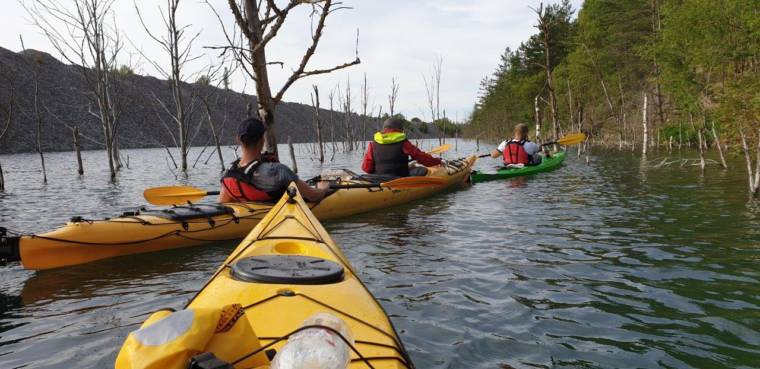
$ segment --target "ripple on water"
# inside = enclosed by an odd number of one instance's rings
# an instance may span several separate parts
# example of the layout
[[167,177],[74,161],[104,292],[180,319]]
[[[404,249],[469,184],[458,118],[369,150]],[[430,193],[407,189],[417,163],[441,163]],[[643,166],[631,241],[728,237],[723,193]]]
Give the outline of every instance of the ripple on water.
[[[419,368],[579,367],[590,368],[634,367],[711,368],[760,367],[760,291],[758,206],[746,203],[745,178],[734,170],[703,176],[690,168],[641,169],[641,161],[627,153],[593,153],[589,165],[571,155],[563,169],[530,178],[484,183],[403,206],[325,224],[362,278],[386,309]],[[226,244],[108,260],[78,267],[35,273],[12,266],[0,268],[0,367],[68,368],[73,363],[82,368],[110,367],[123,338],[151,312],[164,307],[181,308],[224,259],[234,245]],[[121,173],[117,185],[109,186],[96,174],[73,180],[68,167],[52,167],[49,177],[62,179],[32,190],[26,198],[14,192],[0,194],[0,222],[12,228],[39,231],[63,223],[70,215],[109,216],[139,204],[142,187],[177,182],[170,172],[150,165],[160,150],[128,150],[133,168]],[[22,155],[2,160],[8,179],[39,174],[26,165],[34,156]],[[213,163],[195,168],[187,182],[210,188],[217,185],[217,168]],[[329,167],[357,167],[362,153],[338,154]],[[307,175],[319,172],[304,146],[299,146],[299,166]],[[100,152],[86,152],[86,165],[97,165]],[[50,154],[52,163],[67,162],[69,153]],[[459,142],[460,152],[475,151],[471,143]],[[490,169],[492,162],[480,161],[479,168]]]

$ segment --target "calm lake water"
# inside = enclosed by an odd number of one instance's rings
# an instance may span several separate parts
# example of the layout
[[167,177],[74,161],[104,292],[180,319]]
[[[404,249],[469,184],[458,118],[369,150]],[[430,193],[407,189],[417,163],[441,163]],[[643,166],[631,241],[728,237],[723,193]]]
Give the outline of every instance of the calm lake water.
[[[630,153],[592,151],[588,163],[571,155],[562,169],[530,178],[484,183],[399,207],[324,223],[362,277],[387,310],[418,368],[722,368],[760,368],[760,207],[748,202],[743,162],[732,158],[732,172],[712,167],[703,176],[697,167],[655,167]],[[24,271],[18,264],[0,265],[0,368],[110,368],[122,342],[151,312],[164,307],[182,308],[236,245],[219,244],[107,260],[80,266],[41,272]],[[102,217],[115,215],[144,203],[140,194],[145,187],[182,182],[205,188],[217,187],[219,165],[214,156],[204,165],[208,150],[186,180],[172,175],[164,150],[124,150],[131,168],[122,170],[115,184],[110,184],[102,152],[84,152],[86,176],[76,177],[74,153],[47,154],[49,184],[42,186],[37,155],[0,156],[6,176],[7,193],[0,193],[0,226],[31,233],[61,226],[70,216]],[[298,165],[303,178],[317,174],[322,170],[303,144],[298,146]],[[326,167],[358,169],[362,153],[338,153]],[[473,142],[462,142],[446,156],[452,158],[475,152]],[[495,162],[488,158],[477,165],[489,170]],[[650,155],[650,161],[667,155],[662,152]],[[438,141],[426,141],[424,148],[436,146]],[[201,149],[193,149],[192,160]]]

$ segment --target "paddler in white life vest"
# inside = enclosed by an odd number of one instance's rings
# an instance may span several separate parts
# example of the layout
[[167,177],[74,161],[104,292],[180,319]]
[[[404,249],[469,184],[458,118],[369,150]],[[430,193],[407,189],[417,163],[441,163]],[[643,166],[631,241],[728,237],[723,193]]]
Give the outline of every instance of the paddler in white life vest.
[[299,191],[305,199],[311,202],[316,202],[324,198],[328,190],[329,182],[320,182],[317,188],[312,187],[303,181],[286,165],[268,160],[262,155],[266,125],[260,120],[256,118],[248,118],[239,125],[237,135],[237,141],[240,146],[241,152],[241,157],[233,162],[222,178],[219,198],[219,202],[275,202],[280,199],[291,182],[295,182]]
[[513,138],[502,142],[497,148],[491,152],[491,158],[497,158],[501,157],[505,166],[514,166],[537,165],[541,163],[542,158],[540,154],[541,150],[541,146],[528,140],[528,135],[529,129],[527,125],[522,123],[515,126]]
[[426,167],[441,165],[442,160],[434,157],[422,151],[408,140],[403,130],[403,119],[392,117],[384,121],[382,131],[375,133],[373,142],[368,145],[362,164],[362,169],[369,174],[387,175],[400,177],[415,176],[423,176],[427,174],[427,169],[423,167],[408,168],[410,159]]

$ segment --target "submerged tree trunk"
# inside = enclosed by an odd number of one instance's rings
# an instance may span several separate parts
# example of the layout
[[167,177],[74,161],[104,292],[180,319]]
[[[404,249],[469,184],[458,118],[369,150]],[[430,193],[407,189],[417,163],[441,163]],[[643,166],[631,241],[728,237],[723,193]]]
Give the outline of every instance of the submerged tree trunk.
[[[319,159],[320,163],[324,163],[324,150],[321,131],[320,110],[319,93],[317,85],[313,85],[314,92],[312,96],[312,104],[314,108],[314,114],[316,134],[317,142],[319,153]],[[366,76],[365,78],[365,85],[366,83]]]
[[643,101],[642,116],[643,134],[643,138],[642,155],[645,156],[647,155],[648,141],[648,129],[647,114],[647,110],[648,106],[647,105],[648,101],[646,92],[644,92]]
[[35,81],[35,94],[34,101],[35,105],[36,125],[36,150],[40,157],[42,174],[43,176],[43,183],[47,183],[46,169],[44,153],[42,149],[41,138],[41,134],[42,118],[41,113],[39,107],[39,94],[38,87],[39,89],[38,81]]
[[[755,195],[758,191],[758,187],[756,179],[757,174],[753,172],[752,161],[749,150],[744,133],[740,129],[740,134],[742,146],[743,151],[746,163],[748,176],[748,188],[751,195]],[[757,144],[760,146],[760,137]],[[759,147],[758,155],[760,156],[760,149]]]
[[293,145],[290,136],[288,136],[288,144],[290,157],[291,159],[293,172],[298,173],[298,169]]
[[2,166],[0,163],[0,192],[4,192],[5,190],[4,176]]
[[703,140],[702,133],[701,129],[697,131],[699,145],[700,163],[700,167],[703,172],[704,172],[706,164],[705,162],[704,151]]
[[344,121],[345,133],[345,141],[347,146],[346,151],[354,151],[354,142],[353,138],[351,117],[352,111],[352,94],[349,80],[347,80],[346,88],[345,93],[343,104]]
[[73,130],[72,129],[74,146],[76,154],[78,169],[78,171],[77,171],[80,176],[84,174],[83,163],[81,155],[81,146],[79,142],[79,133],[78,126],[75,126]]
[[724,156],[722,145],[716,131],[714,123],[713,123],[711,128],[712,134],[714,138],[719,155],[722,167],[725,169],[729,168],[728,167]]
[[219,137],[219,133],[216,130],[212,117],[210,105],[205,98],[201,99],[206,109],[206,116],[215,145],[218,158],[220,162],[221,171],[223,172],[225,169],[225,165],[221,149],[221,145]]

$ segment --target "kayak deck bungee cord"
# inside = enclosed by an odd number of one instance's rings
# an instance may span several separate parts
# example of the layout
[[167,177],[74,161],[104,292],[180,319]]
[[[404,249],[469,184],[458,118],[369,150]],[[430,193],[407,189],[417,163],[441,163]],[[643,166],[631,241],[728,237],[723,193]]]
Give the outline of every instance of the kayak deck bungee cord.
[[[292,184],[286,194],[238,246],[183,310],[175,312],[163,310],[156,312],[136,331],[129,334],[116,359],[115,369],[194,368],[191,363],[214,362],[217,368],[267,368],[291,337],[304,330],[316,328],[328,331],[349,347],[350,356],[348,369],[413,369],[413,364],[386,312],[357,276],[352,266],[297,192]],[[348,328],[347,333],[329,325],[306,323],[315,315],[332,315]],[[177,319],[190,315],[193,322],[182,325],[184,330],[177,331]]]
[[[228,203],[224,204],[186,204],[169,208],[149,209],[143,208],[108,219],[87,219],[75,217],[62,227],[48,232],[37,234],[26,234],[0,228],[0,258],[9,261],[20,261],[25,268],[40,270],[79,264],[118,256],[241,239],[253,228],[272,207],[272,203]],[[308,204],[319,220],[338,218],[398,205],[426,197],[469,181],[471,168],[477,158],[471,157],[448,161],[446,166],[429,167],[427,177],[441,178],[440,184],[410,188],[392,188],[360,178],[337,178],[331,182],[338,188],[318,203]]]
[[530,175],[550,171],[555,169],[561,166],[565,159],[566,155],[566,151],[560,151],[555,153],[550,157],[544,157],[541,163],[537,165],[525,166],[521,168],[503,168],[499,169],[494,173],[486,173],[479,171],[473,171],[471,177],[471,181],[475,183]]

